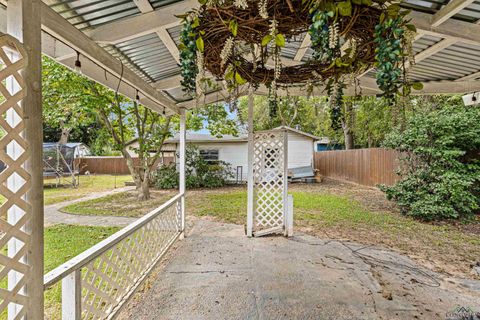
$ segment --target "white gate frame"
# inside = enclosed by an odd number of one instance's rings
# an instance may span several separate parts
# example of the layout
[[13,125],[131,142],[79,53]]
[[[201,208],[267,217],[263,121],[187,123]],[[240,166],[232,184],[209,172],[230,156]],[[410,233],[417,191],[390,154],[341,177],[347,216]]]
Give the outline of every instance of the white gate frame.
[[[248,237],[265,235],[273,233],[283,232],[285,236],[293,236],[293,197],[288,194],[288,132],[285,130],[274,130],[254,133],[253,123],[254,91],[250,88],[249,93],[248,116],[248,175],[247,220],[246,233]],[[257,167],[256,161],[261,161],[260,167],[264,166],[264,163],[266,154],[262,151],[259,160],[256,156],[256,143],[269,143],[261,140],[262,137],[270,135],[283,135],[282,150],[281,155],[283,158],[281,162],[283,164],[282,183],[281,196],[282,208],[281,216],[282,222],[277,226],[271,224],[269,229],[262,223],[257,223],[259,219],[266,218],[261,214],[274,218],[268,215],[269,210],[258,210],[257,204],[259,187],[262,181],[257,186],[257,180],[262,178],[256,176],[255,166]],[[267,201],[263,201],[263,205],[268,205],[268,198]]]

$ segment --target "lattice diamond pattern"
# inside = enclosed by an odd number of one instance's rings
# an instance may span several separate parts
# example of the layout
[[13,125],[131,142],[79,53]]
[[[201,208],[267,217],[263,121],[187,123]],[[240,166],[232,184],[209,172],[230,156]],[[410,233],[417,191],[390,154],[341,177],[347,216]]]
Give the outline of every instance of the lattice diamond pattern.
[[284,171],[285,167],[284,158],[284,153],[285,149],[284,142],[284,131],[272,131],[268,132],[262,132],[254,134],[254,184],[255,200],[254,223],[254,231],[280,226],[283,226],[284,220],[284,201],[283,197],[284,193]]
[[134,233],[100,256],[85,266],[82,270],[82,319],[105,319],[112,315],[118,306],[128,298],[138,283],[146,273],[155,263],[179,231],[179,215],[181,198],[166,210]]
[[5,163],[6,167],[0,174],[0,194],[7,200],[0,208],[0,259],[0,282],[8,277],[8,290],[0,290],[0,314],[8,307],[11,318],[22,319],[26,316],[26,309],[27,297],[25,293],[25,285],[29,276],[30,268],[26,262],[27,246],[30,241],[30,234],[26,230],[26,225],[29,221],[32,213],[30,204],[24,199],[31,186],[30,174],[23,168],[30,155],[28,145],[23,136],[24,125],[22,100],[25,96],[25,83],[20,72],[27,66],[26,54],[22,45],[15,39],[8,35],[0,35],[0,129],[5,134],[0,140],[0,160]]

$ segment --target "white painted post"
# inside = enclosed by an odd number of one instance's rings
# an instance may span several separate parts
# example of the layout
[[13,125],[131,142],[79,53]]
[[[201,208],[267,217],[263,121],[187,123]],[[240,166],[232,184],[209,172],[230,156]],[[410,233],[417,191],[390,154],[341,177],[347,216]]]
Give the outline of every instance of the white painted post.
[[62,279],[62,320],[81,320],[81,269],[78,269],[73,272]]
[[254,91],[253,87],[249,87],[249,91],[248,100],[249,98],[248,107],[248,169],[247,186],[248,190],[247,201],[247,236],[252,238],[253,232],[253,226],[254,204],[254,168],[253,170],[254,162],[254,154],[253,156],[254,148],[253,133],[254,101]]
[[[23,227],[24,231],[30,235],[30,239],[25,244],[27,251],[24,262],[31,268],[23,274],[26,280],[26,285],[22,293],[27,295],[27,301],[24,307],[25,317],[29,319],[44,319],[43,303],[44,298],[43,289],[43,178],[42,142],[43,136],[42,121],[41,70],[41,31],[40,16],[41,0],[9,0],[7,10],[7,32],[24,44],[28,62],[26,69],[22,73],[27,93],[22,102],[24,113],[23,120],[12,111],[7,112],[6,120],[12,127],[20,121],[24,121],[25,129],[23,135],[28,144],[28,159],[25,163],[25,168],[30,176],[30,188],[25,198],[32,208],[24,213],[19,207],[8,210],[8,222],[13,225],[25,215],[30,215],[29,222]],[[8,277],[8,290],[13,290],[22,279],[21,273],[10,271]],[[8,257],[14,257],[22,248],[22,244],[15,239],[8,242]],[[21,305],[10,303],[8,309],[8,319],[17,319],[17,313],[21,311]],[[7,153],[14,159],[22,154],[21,147],[13,143],[7,149]],[[14,190],[21,187],[23,183],[21,178],[12,176],[7,183],[9,189]],[[12,95],[21,89],[11,76],[7,81],[7,88]],[[10,58],[14,61],[17,57],[13,53]]]
[[288,209],[287,213],[286,230],[286,236],[289,237],[293,236],[293,195],[289,194],[288,197]]
[[283,180],[283,208],[284,214],[283,212],[284,222],[284,232],[285,236],[288,236],[288,215],[288,203],[289,205],[288,196],[288,131],[284,129],[283,136],[283,163],[284,167]]
[[180,136],[179,167],[179,192],[184,195],[181,198],[181,227],[182,237],[186,236],[185,235],[185,193],[186,189],[185,178],[186,180],[185,174],[186,144],[186,115],[185,108],[180,108],[180,133],[179,131]]

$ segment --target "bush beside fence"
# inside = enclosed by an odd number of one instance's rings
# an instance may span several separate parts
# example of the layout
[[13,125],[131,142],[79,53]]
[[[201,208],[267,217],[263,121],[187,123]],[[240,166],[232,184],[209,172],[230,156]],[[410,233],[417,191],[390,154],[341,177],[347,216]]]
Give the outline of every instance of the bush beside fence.
[[367,149],[339,150],[330,151],[316,152],[314,158],[315,169],[319,170],[320,174],[325,177],[349,181],[368,186],[376,186],[379,184],[392,185],[400,179],[395,172],[398,167],[398,154],[395,150],[379,148],[371,148]]

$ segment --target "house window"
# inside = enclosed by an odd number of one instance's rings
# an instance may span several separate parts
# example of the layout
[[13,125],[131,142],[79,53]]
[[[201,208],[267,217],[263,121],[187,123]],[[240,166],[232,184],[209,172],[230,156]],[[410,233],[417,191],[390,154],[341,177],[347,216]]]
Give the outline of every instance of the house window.
[[208,150],[200,150],[200,155],[202,158],[204,160],[209,163],[218,163],[219,159],[219,150],[217,149],[212,149]]

